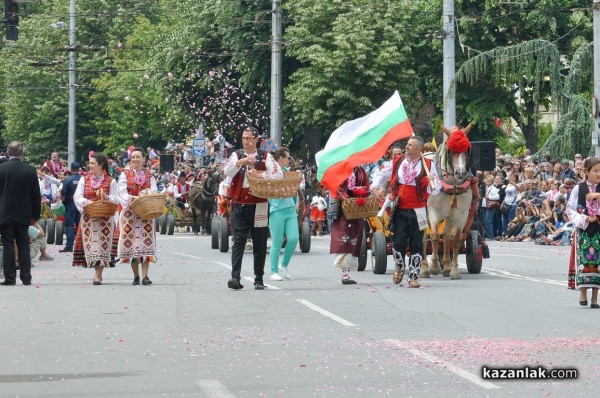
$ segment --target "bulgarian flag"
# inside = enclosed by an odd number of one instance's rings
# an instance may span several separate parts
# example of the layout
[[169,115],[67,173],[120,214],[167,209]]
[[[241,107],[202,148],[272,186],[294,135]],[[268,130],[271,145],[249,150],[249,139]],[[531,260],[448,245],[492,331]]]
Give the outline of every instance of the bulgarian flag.
[[350,175],[354,167],[375,162],[381,159],[393,142],[413,135],[413,130],[397,90],[380,108],[361,118],[346,122],[332,133],[324,149],[315,155],[317,166],[317,178],[325,188],[334,192]]

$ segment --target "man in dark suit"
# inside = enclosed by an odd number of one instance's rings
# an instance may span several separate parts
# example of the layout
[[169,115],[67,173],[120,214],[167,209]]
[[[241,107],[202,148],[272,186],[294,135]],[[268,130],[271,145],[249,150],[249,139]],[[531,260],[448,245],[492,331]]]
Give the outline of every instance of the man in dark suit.
[[31,285],[31,274],[30,245],[28,233],[28,226],[39,219],[41,210],[41,194],[37,174],[34,167],[26,164],[22,161],[24,152],[22,142],[14,141],[8,145],[7,154],[10,160],[0,165],[0,235],[2,236],[4,281],[0,285],[16,285],[15,255],[14,248],[15,242],[18,250],[20,273],[20,278],[24,285]]

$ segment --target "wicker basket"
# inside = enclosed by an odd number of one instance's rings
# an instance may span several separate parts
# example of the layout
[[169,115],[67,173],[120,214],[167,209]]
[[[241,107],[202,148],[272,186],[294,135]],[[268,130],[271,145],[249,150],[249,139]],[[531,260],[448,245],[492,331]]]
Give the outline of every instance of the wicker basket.
[[118,205],[114,203],[106,201],[95,201],[85,207],[85,213],[88,217],[93,218],[105,218],[114,216],[115,213],[118,207]]
[[252,177],[247,174],[248,181],[251,189],[251,194],[260,198],[287,198],[296,196],[302,180],[302,174],[298,172],[293,171],[291,172],[284,172],[284,177],[280,180],[266,180]]
[[139,197],[131,203],[129,208],[139,217],[143,220],[149,220],[157,218],[162,215],[166,200],[166,194],[152,194],[148,195]]
[[365,202],[364,206],[360,206],[356,203],[358,198],[350,198],[343,200],[342,205],[342,209],[345,217],[349,220],[373,217],[376,216],[379,210],[379,201],[376,197],[372,196],[367,198],[362,198]]
[[91,203],[85,207],[85,213],[88,217],[93,218],[105,218],[114,216],[115,213],[119,205],[105,200],[104,190],[100,189],[99,192],[99,200]]

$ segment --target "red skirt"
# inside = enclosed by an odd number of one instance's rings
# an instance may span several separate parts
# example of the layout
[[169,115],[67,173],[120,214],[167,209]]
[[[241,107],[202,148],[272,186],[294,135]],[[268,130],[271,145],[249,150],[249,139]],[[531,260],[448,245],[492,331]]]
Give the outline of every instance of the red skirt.
[[316,206],[311,208],[310,215],[310,220],[314,222],[318,222],[326,220],[325,219],[325,211],[323,210],[319,210]]

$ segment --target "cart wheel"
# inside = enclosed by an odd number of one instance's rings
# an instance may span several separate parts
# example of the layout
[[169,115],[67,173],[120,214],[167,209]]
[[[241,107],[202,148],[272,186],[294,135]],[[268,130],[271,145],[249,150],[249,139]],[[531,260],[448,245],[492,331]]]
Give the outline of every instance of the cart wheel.
[[44,232],[45,234],[46,232],[46,228],[47,224],[46,223],[46,219],[40,219],[38,222],[40,226]]
[[218,249],[219,247],[219,223],[220,217],[218,216],[213,216],[211,223],[211,248],[214,249]]
[[467,236],[466,243],[466,261],[468,272],[472,274],[477,274],[481,272],[482,264],[482,259],[479,252],[480,238],[479,232],[475,230],[471,230]]
[[55,220],[53,219],[47,219],[47,223],[46,242],[49,244],[53,244],[55,240]]
[[64,225],[63,221],[56,221],[55,226],[55,244],[58,245],[62,245],[63,243],[64,229]]
[[372,265],[372,269],[374,274],[385,274],[387,269],[387,245],[386,238],[384,233],[379,231],[374,233],[372,238],[371,247],[372,256],[371,257]]
[[219,245],[219,250],[224,253],[228,252],[229,246],[229,237],[227,221],[226,217],[219,217],[218,235]]
[[164,214],[160,216],[159,220],[160,228],[159,230],[161,235],[165,235],[167,230],[167,216],[168,215]]
[[174,234],[175,224],[175,219],[173,215],[167,215],[167,235],[172,235]]
[[364,228],[363,227],[362,240],[359,257],[358,260],[358,266],[357,270],[360,271],[364,271],[366,267],[367,259],[367,251],[366,238],[367,240],[366,233],[366,229]]
[[310,251],[311,245],[311,240],[310,225],[308,221],[303,221],[301,225],[300,238],[299,242],[301,253],[307,253]]

